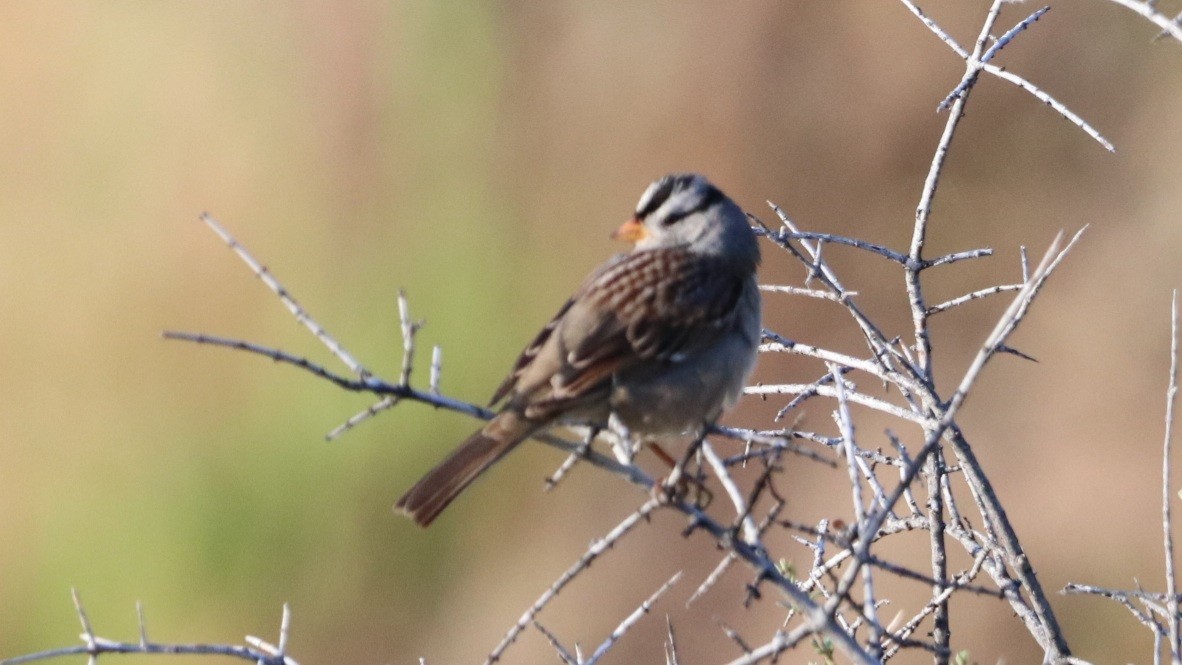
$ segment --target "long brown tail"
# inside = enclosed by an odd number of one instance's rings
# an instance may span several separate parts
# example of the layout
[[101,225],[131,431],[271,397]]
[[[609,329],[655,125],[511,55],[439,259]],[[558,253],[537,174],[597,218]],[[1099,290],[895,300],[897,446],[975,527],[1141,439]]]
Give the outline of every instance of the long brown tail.
[[437,466],[423,477],[398,500],[394,509],[402,511],[422,527],[428,527],[450,503],[485,471],[522,441],[538,429],[539,425],[523,418],[513,411],[505,411],[488,423],[483,429],[476,432]]

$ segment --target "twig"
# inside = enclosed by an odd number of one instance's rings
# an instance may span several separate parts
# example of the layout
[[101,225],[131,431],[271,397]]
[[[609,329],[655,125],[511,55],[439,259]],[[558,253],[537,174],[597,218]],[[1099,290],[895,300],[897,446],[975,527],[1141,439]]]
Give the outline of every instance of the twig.
[[719,619],[715,621],[726,637],[736,644],[740,650],[745,654],[751,654],[751,647],[743,637],[735,630]]
[[969,53],[933,20],[928,17],[912,0],[900,0],[904,5],[939,38],[943,41],[962,59],[968,59]]
[[758,528],[749,513],[750,507],[724,462],[707,440],[703,439],[700,449],[704,457],[714,470],[718,479],[740,518],[746,543],[753,545],[759,545],[760,536]]
[[[970,569],[957,576],[953,583],[943,588],[941,592],[932,598],[919,613],[906,623],[902,629],[897,631],[897,635],[904,638],[910,636],[922,621],[936,611],[938,607],[945,606],[948,599],[954,591],[961,589],[967,589],[971,587],[967,582],[975,578],[979,573],[985,562],[986,553],[983,551],[976,556]],[[884,653],[884,661],[894,656],[901,646],[895,646]]]
[[1017,86],[1030,94],[1057,112],[1096,141],[1110,153],[1116,152],[1115,146],[1097,130],[1079,115],[1031,82],[1009,71],[992,64],[987,64],[982,68],[987,72]]
[[1140,622],[1156,634],[1160,632],[1152,617],[1139,610],[1130,600],[1131,592],[1107,589],[1084,584],[1068,583],[1061,592],[1066,595],[1084,594],[1102,596],[1116,601],[1125,607]]
[[554,489],[574,466],[579,461],[586,457],[592,443],[599,431],[597,428],[589,428],[585,436],[581,445],[566,458],[560,466],[545,481],[545,486],[547,491]]
[[686,602],[687,607],[691,605],[715,585],[722,576],[738,558],[735,553],[730,552],[725,555],[711,572],[699,586]]
[[1163,34],[1170,36],[1182,43],[1182,24],[1155,9],[1153,3],[1140,0],[1109,0],[1114,3],[1137,13],[1159,27]]
[[433,394],[440,395],[440,384],[442,369],[442,348],[438,345],[434,345],[432,352],[432,358],[430,367],[429,384],[429,391]]
[[409,385],[410,376],[412,371],[414,351],[414,337],[422,325],[411,321],[408,302],[404,291],[399,289],[397,301],[401,334],[403,347],[403,355],[399,385]]
[[[857,392],[847,392],[847,400],[922,426],[931,422],[927,418],[880,399]],[[780,384],[778,385],[766,385],[750,386],[745,389],[745,394],[755,395],[794,394],[812,393],[837,398],[837,390],[832,386],[820,386],[813,384]]]
[[195,654],[220,656],[244,660],[261,665],[299,665],[296,660],[286,654],[287,638],[290,627],[290,609],[285,604],[281,621],[279,647],[275,647],[248,635],[245,641],[252,646],[208,644],[170,644],[153,642],[148,639],[141,605],[137,603],[137,615],[139,627],[139,642],[122,642],[99,637],[95,632],[76,590],[71,590],[75,611],[82,626],[82,645],[59,648],[20,656],[0,661],[0,665],[15,665],[70,656],[87,655],[91,664],[97,663],[100,655],[109,654]]
[[566,665],[581,665],[577,657],[573,655],[564,647],[556,636],[535,619],[531,622],[534,628],[544,635],[556,651],[561,661]]
[[[948,602],[952,589],[947,582],[948,569],[947,564],[945,505],[942,487],[947,477],[942,451],[935,448],[927,461],[928,513],[930,553],[930,566],[933,580],[932,591],[933,596],[929,604],[933,621],[931,634],[934,644],[945,654],[949,653],[951,632]],[[948,655],[937,655],[935,661],[936,665],[948,665]]]
[[[899,458],[904,463],[900,467],[900,476],[901,480],[906,474],[907,470],[913,463],[908,454],[905,447],[899,439],[891,432],[887,430],[886,434],[889,440],[899,453]],[[917,516],[921,515],[921,510],[909,486],[903,491],[903,497],[907,504],[912,515]]]
[[585,663],[585,665],[593,665],[599,661],[625,633],[645,615],[649,613],[652,607],[662,595],[681,579],[682,572],[678,571],[614,629],[607,639],[600,646]]
[[811,398],[818,395],[816,388],[826,384],[833,380],[833,376],[827,373],[820,377],[810,385],[811,389],[803,391],[795,396],[783,407],[777,412],[773,419],[774,423],[780,421],[789,413]]
[[367,381],[350,378],[331,372],[322,366],[307,359],[276,349],[241,340],[199,333],[166,330],[162,334],[163,339],[186,341],[202,345],[219,346],[264,356],[278,363],[289,364],[309,372],[344,389],[352,391],[366,391],[372,389]]
[[[791,286],[789,285],[762,285],[758,286],[761,291],[775,293],[781,293],[797,295],[839,303],[843,303],[843,298],[829,291]],[[857,295],[857,292],[847,292],[847,296]]]
[[989,62],[995,54],[1020,33],[1044,15],[1051,8],[1047,6],[1036,11],[995,41],[994,45],[978,58],[967,53],[946,35],[935,23],[928,18],[909,0],[903,0],[904,4],[949,45],[969,66],[961,81],[938,106],[939,111],[947,110],[954,100],[958,99],[976,82],[979,72],[983,70],[1023,89],[1056,111],[1090,136],[1110,152],[1115,152],[1115,147],[1093,127],[1077,114],[1029,81]]
[[672,622],[668,615],[666,615],[667,625],[666,658],[666,665],[679,665],[679,660],[677,654],[676,644]]
[[[1022,583],[1031,597],[1032,606],[1040,626],[1031,626],[1036,638],[1055,660],[1071,655],[1057,622],[1018,538],[984,472],[968,444],[955,428],[949,439],[984,515],[990,523],[991,528],[998,529],[1002,544],[1006,550],[1008,563],[1015,568]],[[1079,230],[1063,249],[1059,249],[1062,234],[1054,241],[1041,262],[988,337],[963,377],[960,384],[950,399],[940,422],[944,427],[940,428],[941,434],[946,431],[984,366],[997,352],[1023,319],[1031,303],[1050,276],[1086,230],[1086,226]],[[1011,598],[1012,606],[1017,599]]]
[[306,312],[290,294],[271,274],[266,267],[259,262],[213,217],[207,213],[202,213],[201,220],[211,229],[242,259],[259,279],[275,294],[301,325],[308,329],[325,347],[355,374],[364,379],[372,373],[357,361],[321,326]]
[[814,358],[826,362],[831,362],[868,373],[884,381],[901,384],[912,389],[915,387],[910,379],[899,374],[891,372],[875,361],[864,360],[789,339],[773,331],[765,329],[762,332],[762,339],[769,341],[759,346],[760,353],[769,353],[778,352],[798,354]]
[[[923,252],[927,238],[927,229],[940,177],[952,141],[979,70],[976,64],[984,51],[986,39],[993,27],[1001,8],[1002,0],[994,0],[983,24],[972,53],[967,57],[965,74],[959,87],[964,87],[954,101],[929,169],[916,211],[913,233],[908,257],[916,267],[923,264]],[[911,309],[919,374],[930,382],[933,372],[931,364],[931,344],[926,304],[920,280],[921,270],[917,268],[905,269],[905,282]],[[914,5],[904,3],[932,29],[934,23],[922,15]]]
[[[747,446],[747,450],[743,453],[726,458],[724,461],[728,466],[742,463],[753,458],[765,458],[777,452],[787,452],[803,457],[832,468],[836,468],[836,463],[820,454],[792,443],[788,438],[798,438],[812,441],[825,445],[835,444],[836,440],[830,440],[817,436],[811,436],[807,433],[787,430],[769,431],[758,431],[750,429],[715,425],[710,428],[709,433],[718,435],[742,442]],[[751,451],[752,444],[758,444],[767,447],[758,451]]]
[[946,265],[965,260],[992,256],[992,249],[986,248],[978,248],[980,249],[969,250],[948,254],[933,259],[921,261],[917,267],[924,269]]
[[1173,431],[1174,411],[1178,390],[1178,321],[1177,290],[1172,293],[1171,310],[1170,376],[1166,395],[1165,428],[1163,448],[1162,497],[1163,529],[1168,606],[1170,651],[1172,662],[1176,665],[1182,662],[1182,643],[1180,643],[1179,618],[1179,603],[1177,593],[1177,578],[1175,567],[1171,512],[1171,505],[1173,498],[1170,479],[1171,459],[1171,448]]
[[[437,409],[449,410],[482,420],[490,420],[495,414],[491,411],[471,403],[443,395],[420,391],[412,387],[393,384],[371,376],[361,379],[353,379],[335,374],[308,360],[283,351],[239,340],[194,333],[166,331],[162,335],[167,339],[173,339],[245,351],[262,356],[283,364],[288,364],[309,372],[351,392],[365,392],[425,403]],[[622,465],[615,460],[594,451],[588,451],[586,457],[590,463],[618,474],[646,489],[652,485],[652,480],[639,467]],[[534,439],[567,452],[576,452],[581,445],[550,434],[537,434]],[[380,402],[371,408],[378,409]]]
[[[876,254],[902,265],[906,265],[907,257],[884,246],[858,239],[841,236],[834,234],[783,229],[776,233],[765,229],[755,229],[756,235],[765,235],[779,244],[784,245],[790,240],[815,240],[829,243],[845,245]],[[815,260],[821,253],[819,247],[814,254]]]
[[803,625],[789,637],[790,641],[777,641],[777,645],[788,648],[807,635],[818,633],[825,635],[854,663],[869,665],[879,662],[857,643],[828,610],[818,605],[794,582],[786,577],[762,549],[756,548],[741,540],[730,537],[731,530],[712,519],[696,506],[682,501],[671,506],[691,518],[691,528],[707,531],[716,541],[728,544],[731,550],[755,569],[760,579],[773,583],[781,592],[788,596],[789,601],[806,619]]
[[[1040,18],[1044,14],[1051,9],[1048,5],[1035,12],[1006,33],[1000,38],[979,58],[979,62],[975,63],[977,71],[981,70],[981,66],[987,63],[1019,33],[1024,30]],[[966,75],[959,85],[951,91],[938,106],[938,110],[942,111],[947,110],[953,100],[959,97],[976,78]]]
[[545,606],[570,582],[596,559],[610,549],[625,535],[661,504],[655,499],[651,499],[627,517],[601,539],[594,541],[589,549],[542,594],[523,614],[500,642],[489,654],[485,661],[486,665],[499,662],[505,651],[516,639],[526,627],[530,625]]
[[[837,295],[841,297],[844,305],[856,322],[874,353],[876,359],[888,373],[898,375],[887,363],[892,357],[889,342],[880,329],[866,316],[849,295],[828,265],[821,259],[819,246],[815,246],[803,239],[798,241],[808,255],[812,257],[812,262],[789,242],[785,241],[779,245],[804,264],[809,266],[823,283]],[[786,228],[794,232],[800,231],[784,210],[769,200],[768,204]],[[772,233],[758,218],[749,215],[770,234]]]
[[1024,318],[1031,304],[1047,280],[1082,236],[1088,227],[1084,226],[1075,233],[1067,244],[1060,249],[1062,242],[1062,232],[1057,236],[1046,252],[1042,261],[999,320],[994,329],[986,339],[977,355],[963,376],[960,384],[949,401],[949,412],[960,406],[985,365],[1002,347]]
[[[850,413],[844,383],[840,377],[840,372],[836,365],[831,364],[829,368],[834,380],[834,386],[837,393],[837,420],[844,444],[844,449],[848,470],[855,518],[859,526],[865,523],[866,512],[860,475],[858,468],[860,459],[855,453],[857,446],[854,439],[854,427]],[[869,644],[872,656],[882,659],[882,631],[877,619],[873,577],[871,568],[863,565],[862,569],[864,614],[872,632]],[[889,510],[887,506],[882,506],[882,510]],[[868,555],[868,549],[863,553]],[[867,475],[873,476],[866,471]]]
[[397,396],[387,396],[358,413],[352,416],[343,423],[329,431],[325,436],[326,441],[334,441],[347,432],[384,411],[388,410],[398,404],[401,399]]
[[[887,515],[887,509],[896,503],[919,469],[936,450],[940,440],[951,426],[971,387],[985,364],[1015,329],[1046,280],[1082,235],[1082,228],[1063,249],[1059,250],[1060,238],[1053,242],[1031,279],[1018,294],[983,345],[934,427],[925,427],[926,438],[925,443],[904,478],[888,498],[886,506],[871,513],[860,527],[859,541],[853,553],[855,563],[848,568],[825,606],[825,612],[833,612],[841,599],[845,597],[867,559],[867,553]],[[1009,563],[1016,568],[1023,585],[1031,596],[1037,624],[1028,625],[1036,638],[1055,660],[1069,655],[1069,650],[1043,592],[1014,532],[997,499],[996,495],[966,441],[953,429],[952,445],[967,474],[984,513],[1002,533]],[[1017,611],[1022,601],[1015,594],[1006,594]]]
[[987,50],[981,58],[981,63],[987,63],[1003,48],[1021,32],[1029,27],[1052,8],[1049,6],[1044,6],[1034,12],[1025,19],[1021,21],[995,41],[994,45]]
[[[1171,20],[1171,24],[1178,26],[1182,26],[1182,11],[1177,14]],[[1167,32],[1163,31],[1155,37],[1155,41],[1162,38],[1169,36]]]
[[983,298],[1000,293],[1016,291],[1022,289],[1022,284],[1008,284],[993,286],[960,296],[934,306],[927,308],[927,315],[931,316],[958,306],[971,301]]

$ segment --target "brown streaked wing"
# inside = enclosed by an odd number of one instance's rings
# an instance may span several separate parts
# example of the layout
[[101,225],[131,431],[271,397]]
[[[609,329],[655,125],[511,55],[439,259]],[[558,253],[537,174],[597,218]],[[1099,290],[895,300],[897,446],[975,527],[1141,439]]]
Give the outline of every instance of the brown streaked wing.
[[525,347],[515,362],[513,367],[509,374],[495,392],[489,403],[490,407],[498,403],[513,391],[521,375],[536,356],[539,351],[549,338],[563,316],[570,308],[574,302],[573,296],[562,306],[558,312],[539,332],[531,343]]
[[563,405],[599,388],[615,373],[641,360],[674,360],[679,353],[714,340],[730,321],[743,288],[744,278],[717,259],[691,253],[683,248],[664,248],[633,253],[601,272],[575,298],[596,301],[605,315],[601,322],[569,349],[563,367],[557,372],[551,395],[533,404],[541,411],[562,410]]

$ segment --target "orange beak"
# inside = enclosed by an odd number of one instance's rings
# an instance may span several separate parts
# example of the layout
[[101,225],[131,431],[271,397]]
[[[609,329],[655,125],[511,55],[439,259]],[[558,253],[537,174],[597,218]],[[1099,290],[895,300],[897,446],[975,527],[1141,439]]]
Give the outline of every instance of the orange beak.
[[646,228],[638,218],[634,217],[620,226],[611,236],[611,239],[627,241],[635,244],[647,238],[649,234]]

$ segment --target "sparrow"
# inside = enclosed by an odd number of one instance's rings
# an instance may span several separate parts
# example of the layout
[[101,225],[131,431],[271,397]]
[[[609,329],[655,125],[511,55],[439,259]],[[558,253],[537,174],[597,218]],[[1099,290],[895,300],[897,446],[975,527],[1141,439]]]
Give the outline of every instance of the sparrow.
[[524,349],[490,401],[490,408],[500,405],[496,415],[398,499],[395,507],[426,528],[448,505],[479,476],[528,437],[554,427],[571,424],[607,425],[610,418],[636,436],[663,436],[699,431],[736,402],[755,364],[761,329],[761,301],[755,277],[760,258],[757,240],[741,208],[700,174],[670,174],[651,183],[641,196],[632,217],[615,231],[613,238],[634,243],[632,251],[613,258],[593,272]]

